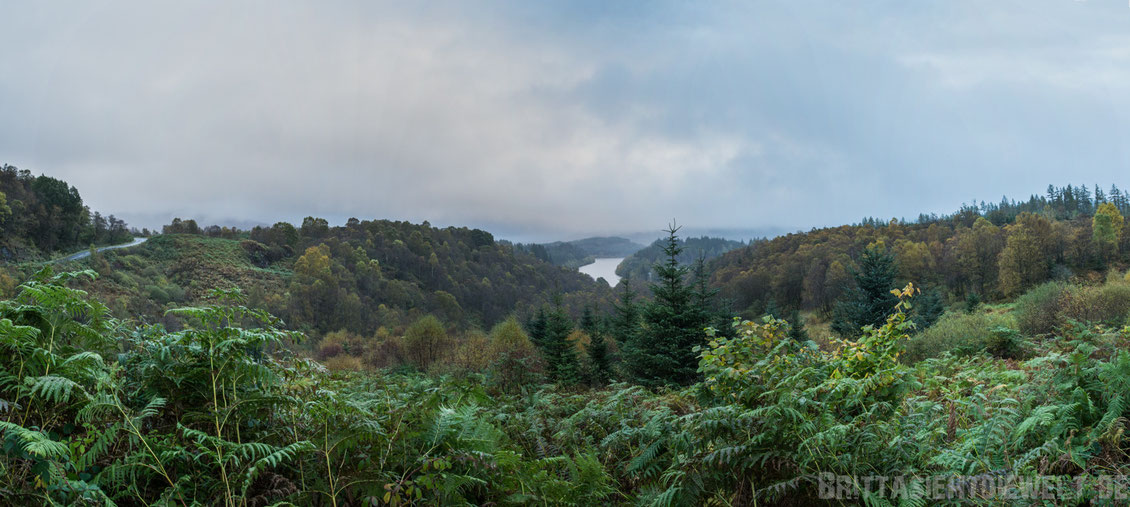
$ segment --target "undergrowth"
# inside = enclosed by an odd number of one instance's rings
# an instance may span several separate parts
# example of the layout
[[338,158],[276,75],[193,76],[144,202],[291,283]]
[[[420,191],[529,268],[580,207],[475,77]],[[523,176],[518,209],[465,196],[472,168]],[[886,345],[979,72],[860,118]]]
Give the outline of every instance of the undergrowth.
[[[712,336],[699,351],[701,382],[685,389],[655,391],[623,383],[589,391],[528,384],[502,390],[482,376],[446,377],[381,372],[331,374],[316,362],[291,354],[284,344],[302,339],[269,314],[246,306],[238,290],[214,292],[211,305],[172,310],[186,325],[175,333],[158,326],[133,326],[111,318],[106,308],[69,283],[94,276],[92,272],[53,274],[46,269],[19,287],[17,296],[0,304],[0,503],[22,505],[436,505],[529,504],[552,505],[805,505],[822,501],[817,484],[823,474],[909,476],[911,493],[923,489],[913,478],[936,476],[1062,475],[1072,477],[1126,473],[1125,431],[1130,387],[1130,331],[1069,323],[1055,336],[1024,343],[1023,354],[949,353],[912,363],[901,360],[914,324],[906,317],[914,288],[897,292],[902,301],[885,323],[827,349],[791,337],[783,320],[736,321],[732,337]],[[880,505],[893,501],[860,489],[853,501]],[[900,500],[921,505],[934,501],[912,495]]]

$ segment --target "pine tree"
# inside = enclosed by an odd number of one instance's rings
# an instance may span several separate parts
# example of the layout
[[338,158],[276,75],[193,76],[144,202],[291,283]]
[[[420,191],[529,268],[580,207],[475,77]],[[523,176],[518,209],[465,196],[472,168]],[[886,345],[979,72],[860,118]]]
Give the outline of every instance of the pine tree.
[[883,248],[873,246],[864,250],[860,258],[858,268],[852,272],[856,286],[847,294],[847,299],[837,302],[831,329],[842,336],[852,336],[858,334],[862,327],[869,325],[877,326],[882,324],[898,302],[897,298],[890,292],[895,284],[896,267],[894,257]]
[[690,269],[679,264],[678,259],[681,249],[677,235],[678,228],[673,225],[666,230],[669,235],[663,248],[667,260],[655,266],[656,282],[650,286],[655,298],[644,307],[643,316],[644,330],[625,346],[626,367],[639,383],[647,385],[685,385],[696,381],[698,360],[693,347],[704,342],[704,329],[707,324],[702,311],[698,306],[694,290],[685,281]]

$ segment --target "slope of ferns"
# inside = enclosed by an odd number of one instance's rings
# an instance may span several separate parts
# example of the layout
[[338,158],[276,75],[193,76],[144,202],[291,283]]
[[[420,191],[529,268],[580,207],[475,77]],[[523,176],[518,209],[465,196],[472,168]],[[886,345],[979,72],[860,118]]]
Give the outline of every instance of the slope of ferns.
[[[46,270],[21,286],[18,296],[0,304],[0,503],[23,505],[355,505],[608,504],[699,505],[810,504],[819,500],[816,483],[821,474],[870,475],[1087,475],[1124,473],[1130,365],[1127,332],[1077,326],[1027,347],[1041,351],[1024,360],[944,355],[909,365],[898,360],[912,325],[904,313],[913,291],[909,287],[888,323],[829,351],[789,338],[785,321],[736,322],[735,338],[712,337],[700,351],[702,382],[684,390],[656,392],[622,383],[590,392],[531,385],[518,392],[500,391],[485,377],[449,378],[386,374],[329,375],[319,364],[287,353],[289,343],[302,339],[266,313],[243,306],[239,292],[217,292],[214,305],[173,310],[188,326],[174,334],[156,326],[136,328],[110,318],[105,307],[67,284],[89,272],[54,275]],[[930,503],[913,495],[923,487],[912,479],[899,500],[860,495],[865,503]]]

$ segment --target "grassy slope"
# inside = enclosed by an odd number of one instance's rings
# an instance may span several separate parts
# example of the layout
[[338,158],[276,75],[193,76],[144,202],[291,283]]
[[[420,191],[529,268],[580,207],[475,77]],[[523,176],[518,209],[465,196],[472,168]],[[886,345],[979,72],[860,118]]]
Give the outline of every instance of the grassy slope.
[[155,318],[163,314],[165,309],[186,304],[198,304],[204,301],[212,289],[238,287],[247,292],[281,293],[291,274],[289,260],[264,268],[253,265],[237,240],[188,235],[164,235],[154,237],[142,245],[123,251],[108,251],[72,264],[97,270],[101,276],[87,289],[106,302],[120,317],[145,316]]

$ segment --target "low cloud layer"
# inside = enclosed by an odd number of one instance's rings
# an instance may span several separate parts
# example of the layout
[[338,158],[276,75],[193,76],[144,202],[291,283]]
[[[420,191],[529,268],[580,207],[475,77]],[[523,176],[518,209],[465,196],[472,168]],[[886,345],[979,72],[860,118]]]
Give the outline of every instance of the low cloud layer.
[[492,3],[293,4],[280,2],[201,5],[140,2],[4,5],[0,38],[0,161],[59,177],[77,185],[91,206],[144,226],[159,226],[174,215],[241,223],[300,219],[305,215],[395,219],[487,227],[505,236],[542,239],[657,229],[672,218],[699,228],[802,228],[856,221],[864,216],[916,216],[920,211],[950,212],[962,202],[1039,193],[1049,183],[1125,183],[1130,130],[1130,8],[1125,3],[1063,0],[1035,2],[870,2],[865,4],[774,2],[720,4],[591,2],[550,7],[534,2]]

